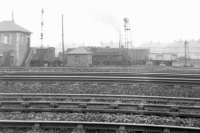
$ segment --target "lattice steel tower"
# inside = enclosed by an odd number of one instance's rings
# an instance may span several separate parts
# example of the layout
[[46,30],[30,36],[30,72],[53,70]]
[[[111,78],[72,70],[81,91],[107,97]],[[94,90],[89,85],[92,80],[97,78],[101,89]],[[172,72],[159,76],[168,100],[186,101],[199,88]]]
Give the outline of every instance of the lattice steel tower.
[[129,48],[130,40],[129,35],[130,37],[130,29],[131,31],[129,20],[128,18],[125,18],[123,19],[124,23],[124,48]]
[[43,32],[44,22],[43,17],[44,13],[44,9],[42,7],[41,14],[41,32],[40,36],[41,42],[41,47],[43,47],[43,39],[44,35]]

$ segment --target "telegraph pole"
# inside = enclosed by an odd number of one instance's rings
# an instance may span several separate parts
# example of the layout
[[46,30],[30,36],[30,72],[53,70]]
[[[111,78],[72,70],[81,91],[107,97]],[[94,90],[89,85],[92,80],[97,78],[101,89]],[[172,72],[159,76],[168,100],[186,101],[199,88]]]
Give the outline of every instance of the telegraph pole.
[[185,55],[184,59],[185,57],[185,61],[184,66],[187,66],[187,45],[188,43],[185,39],[184,45]]
[[64,44],[64,22],[63,24],[64,19],[64,15],[62,13],[62,56],[63,60],[62,58],[63,62],[63,67],[64,65],[65,55],[64,51],[65,53],[64,49],[65,51]]
[[119,30],[119,48],[121,48],[122,41],[121,43],[122,40],[121,39],[121,30]]

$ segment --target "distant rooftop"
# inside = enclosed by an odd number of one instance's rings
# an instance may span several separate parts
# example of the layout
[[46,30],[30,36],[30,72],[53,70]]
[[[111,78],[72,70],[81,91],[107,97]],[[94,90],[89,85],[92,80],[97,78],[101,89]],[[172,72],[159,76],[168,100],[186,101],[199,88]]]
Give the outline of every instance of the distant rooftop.
[[79,47],[81,48],[77,48],[73,49],[66,54],[92,54],[87,48]]
[[22,27],[11,21],[4,21],[0,22],[0,32],[12,32],[13,31],[18,32],[31,33],[30,31]]

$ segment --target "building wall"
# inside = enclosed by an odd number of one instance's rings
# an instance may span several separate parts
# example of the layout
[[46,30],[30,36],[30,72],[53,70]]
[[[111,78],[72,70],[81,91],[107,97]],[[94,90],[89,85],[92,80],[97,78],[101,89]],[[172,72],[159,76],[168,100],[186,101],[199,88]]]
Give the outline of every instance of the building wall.
[[92,64],[95,65],[122,65],[122,61],[123,59],[122,55],[107,55],[104,54],[100,55],[93,55],[92,58]]
[[30,45],[28,41],[29,35],[28,35],[24,33],[17,33],[16,36],[16,45],[17,43],[16,50],[17,50],[16,53],[18,56],[17,55],[17,60],[16,65],[19,66],[22,64],[25,59],[26,54],[30,46],[28,45]]
[[70,55],[71,54],[67,55],[67,66],[90,66],[92,63],[92,55],[89,55],[85,54],[87,55],[76,54],[72,54]]
[[28,50],[30,46],[29,41],[30,35],[26,34],[27,33],[17,32],[0,32],[0,53],[9,52],[10,50],[13,55],[14,55],[13,66],[18,66],[22,65],[23,62],[26,56]]
[[130,56],[131,61],[136,61],[145,60],[143,61],[148,60],[150,52],[148,49],[130,49],[128,52],[129,58]]

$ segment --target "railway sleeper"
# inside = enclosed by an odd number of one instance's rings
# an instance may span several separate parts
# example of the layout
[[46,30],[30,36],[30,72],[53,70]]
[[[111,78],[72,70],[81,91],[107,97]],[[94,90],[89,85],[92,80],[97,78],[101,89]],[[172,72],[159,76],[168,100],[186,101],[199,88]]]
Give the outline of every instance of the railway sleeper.
[[54,108],[58,108],[59,106],[60,105],[54,102],[51,102],[50,105],[50,107]]
[[113,103],[109,105],[109,108],[112,109],[119,109],[119,104],[117,103]]
[[120,126],[119,129],[117,129],[116,133],[128,133],[125,127],[126,126]]
[[36,123],[38,124],[34,124],[33,128],[32,126],[32,131],[35,132],[39,132],[40,130],[40,124]]
[[170,129],[166,128],[163,130],[163,133],[170,133]]
[[75,127],[71,133],[85,133],[85,129],[84,129],[83,125],[77,125],[76,128]]
[[22,107],[28,108],[29,106],[30,108],[30,103],[28,102],[21,102]]
[[121,126],[117,129],[115,130],[109,129],[111,130],[107,129],[102,129],[104,128],[100,129],[85,129],[83,125],[78,125],[70,132],[73,133],[86,133],[86,132],[90,133],[90,131],[92,132],[101,133],[99,132],[108,133],[170,133],[170,129],[166,128],[163,129],[163,131],[152,131],[152,129],[143,129],[139,130],[141,129],[136,129],[128,131],[125,126]]
[[92,98],[88,101],[92,103],[97,101],[96,100],[95,98],[94,98]]
[[169,110],[171,112],[179,112],[180,110],[181,109],[177,106],[171,106]]
[[78,107],[83,108],[87,108],[88,106],[88,104],[86,103],[82,103],[78,104]]
[[143,103],[139,104],[138,103],[137,109],[140,110],[145,110],[145,107]]

